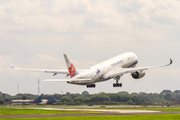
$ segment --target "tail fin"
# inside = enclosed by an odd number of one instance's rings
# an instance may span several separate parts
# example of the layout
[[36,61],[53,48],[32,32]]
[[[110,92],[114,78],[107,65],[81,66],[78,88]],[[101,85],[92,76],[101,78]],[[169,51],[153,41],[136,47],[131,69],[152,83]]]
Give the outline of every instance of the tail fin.
[[56,93],[51,99],[53,101],[57,101],[55,100],[56,96]]
[[3,93],[4,100],[5,99],[7,99],[6,95]]
[[41,94],[38,98],[33,101],[36,103],[43,102],[41,100],[43,96],[43,94]]
[[3,92],[4,102],[5,104],[10,103],[11,103],[11,100],[7,98],[5,94]]
[[71,61],[70,60],[67,54],[64,54],[64,56],[67,66],[69,72],[71,77],[72,78],[78,74],[78,73],[75,67]]
[[43,95],[42,93],[37,99],[40,100],[42,99]]

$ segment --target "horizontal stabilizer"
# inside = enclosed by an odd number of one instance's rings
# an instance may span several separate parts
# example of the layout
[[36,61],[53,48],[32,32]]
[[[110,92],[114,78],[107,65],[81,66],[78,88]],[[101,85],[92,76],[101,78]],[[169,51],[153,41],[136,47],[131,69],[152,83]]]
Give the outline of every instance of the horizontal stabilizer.
[[[67,74],[68,76],[69,72],[67,69],[33,69],[21,68],[17,68],[10,64],[9,65],[10,67],[16,70],[28,71],[39,72],[51,73],[58,74]],[[86,69],[78,69],[79,72],[80,70],[80,72]]]
[[21,68],[17,68],[10,64],[9,65],[10,67],[16,70],[30,71],[37,72],[41,72],[50,73],[63,74],[69,74],[68,70],[63,69],[57,70],[59,69],[33,69]]
[[70,79],[46,79],[42,81],[55,82],[66,82]]
[[80,81],[87,80],[91,80],[91,78],[86,78],[88,79],[46,79],[42,81],[55,82],[63,82],[72,81],[70,82],[75,81]]

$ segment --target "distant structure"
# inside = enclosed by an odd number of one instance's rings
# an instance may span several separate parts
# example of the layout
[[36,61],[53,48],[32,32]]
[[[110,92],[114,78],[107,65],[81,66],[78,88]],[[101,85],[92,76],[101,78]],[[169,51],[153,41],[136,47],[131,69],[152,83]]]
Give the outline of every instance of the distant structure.
[[38,77],[38,95],[40,95],[40,84],[39,86],[40,82]]
[[66,92],[66,95],[70,95],[70,92]]
[[82,95],[89,95],[89,92],[88,91],[84,91],[83,90]]
[[17,85],[17,95],[19,92],[19,85]]

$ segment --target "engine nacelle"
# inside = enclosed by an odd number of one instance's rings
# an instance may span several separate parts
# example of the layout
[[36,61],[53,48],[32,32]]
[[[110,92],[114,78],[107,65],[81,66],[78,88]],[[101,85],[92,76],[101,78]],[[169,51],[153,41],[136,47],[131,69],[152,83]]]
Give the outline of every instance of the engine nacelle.
[[144,77],[145,73],[144,71],[140,72],[135,71],[137,72],[132,73],[132,77],[135,79],[140,79],[140,78]]

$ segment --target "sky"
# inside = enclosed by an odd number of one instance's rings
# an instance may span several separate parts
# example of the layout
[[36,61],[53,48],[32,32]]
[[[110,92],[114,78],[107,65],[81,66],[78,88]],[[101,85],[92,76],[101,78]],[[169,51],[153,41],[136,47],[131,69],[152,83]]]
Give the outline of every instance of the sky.
[[[82,93],[83,91],[87,91],[91,94],[103,92],[110,93],[116,93],[122,91],[126,91],[130,93],[137,92],[159,93],[163,90],[166,89],[174,91],[180,89],[180,58],[178,53],[180,52],[180,6],[180,1],[176,0],[103,0],[0,0],[0,91],[8,94],[15,95],[18,93],[25,93],[38,94],[38,77],[40,80],[40,92],[46,94],[63,94],[67,92],[74,93]],[[64,76],[59,74],[54,77],[53,74],[47,73],[30,72],[24,71],[17,71],[12,69],[7,65],[10,63],[16,67],[24,68],[51,69],[67,69],[63,56],[64,53],[68,54],[77,69],[89,67],[110,58],[125,52],[133,52],[137,54],[138,58],[138,66],[150,66],[168,64],[171,57],[174,63],[167,67],[148,70],[144,78],[136,80],[129,74],[123,75],[120,81],[124,86],[120,88],[113,88],[113,84],[116,81],[112,79],[108,81],[99,83],[96,84],[96,88],[86,88],[85,86],[73,85],[62,82],[44,82],[43,79],[69,79]]]

